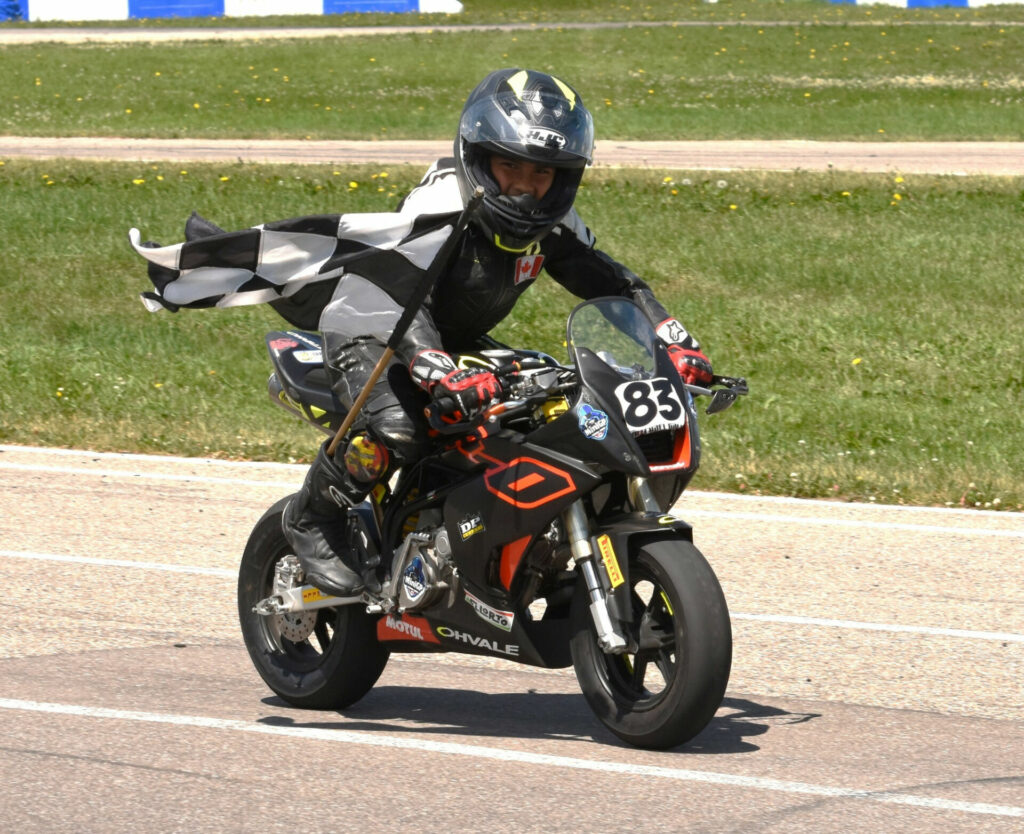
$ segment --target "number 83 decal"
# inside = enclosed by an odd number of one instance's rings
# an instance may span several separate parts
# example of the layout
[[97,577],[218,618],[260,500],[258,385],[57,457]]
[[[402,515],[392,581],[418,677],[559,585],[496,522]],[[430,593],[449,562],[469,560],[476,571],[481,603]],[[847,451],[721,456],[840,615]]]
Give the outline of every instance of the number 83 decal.
[[663,377],[655,379],[631,381],[618,386],[615,390],[627,427],[634,433],[646,433],[685,426],[686,421],[685,410],[671,382]]

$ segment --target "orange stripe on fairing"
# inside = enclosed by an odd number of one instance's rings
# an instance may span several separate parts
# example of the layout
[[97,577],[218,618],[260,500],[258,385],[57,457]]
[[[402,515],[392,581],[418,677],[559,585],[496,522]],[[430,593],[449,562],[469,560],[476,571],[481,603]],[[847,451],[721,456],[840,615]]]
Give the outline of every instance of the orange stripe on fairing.
[[654,465],[649,466],[652,472],[660,472],[687,468],[691,465],[692,455],[689,426],[676,434],[673,452],[673,460],[670,464]]
[[504,587],[509,590],[513,579],[532,537],[526,536],[503,546],[500,565],[500,577]]
[[544,480],[543,476],[535,472],[527,475],[519,479],[512,483],[508,484],[508,488],[514,491],[520,491],[536,484]]

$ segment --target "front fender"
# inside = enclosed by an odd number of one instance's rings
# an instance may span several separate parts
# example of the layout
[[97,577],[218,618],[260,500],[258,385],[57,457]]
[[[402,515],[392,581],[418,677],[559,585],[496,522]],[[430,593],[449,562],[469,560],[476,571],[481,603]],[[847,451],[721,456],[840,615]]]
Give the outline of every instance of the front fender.
[[657,515],[631,513],[605,519],[591,540],[596,559],[604,567],[597,570],[607,595],[611,614],[626,624],[633,621],[633,607],[630,590],[629,573],[629,556],[649,542],[676,539],[693,543],[692,526],[683,520],[667,514]]

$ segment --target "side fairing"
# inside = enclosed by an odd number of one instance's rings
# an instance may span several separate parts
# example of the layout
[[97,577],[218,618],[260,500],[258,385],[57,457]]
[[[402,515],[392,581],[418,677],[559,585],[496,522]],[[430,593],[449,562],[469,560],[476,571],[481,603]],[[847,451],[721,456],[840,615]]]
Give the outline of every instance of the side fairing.
[[[564,508],[599,484],[601,479],[578,461],[530,443],[518,442],[500,435],[479,439],[475,445],[460,449],[472,462],[485,465],[483,471],[452,492],[445,502],[444,519],[452,546],[454,559],[473,585],[495,587],[494,576],[503,578],[499,586],[508,590],[519,563],[534,538],[545,530]],[[493,562],[496,558],[505,560],[496,573]]]

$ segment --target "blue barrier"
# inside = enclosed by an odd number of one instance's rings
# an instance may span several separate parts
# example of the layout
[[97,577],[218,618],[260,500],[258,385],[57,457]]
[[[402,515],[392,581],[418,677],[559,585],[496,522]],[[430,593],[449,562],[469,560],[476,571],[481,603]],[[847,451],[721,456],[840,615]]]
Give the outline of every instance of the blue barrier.
[[209,16],[222,16],[224,12],[224,0],[128,0],[128,18],[194,17]]
[[458,13],[463,9],[460,0],[84,0],[0,0],[0,19],[57,20],[104,20],[182,17],[206,17],[262,15],[367,13],[371,12],[394,13],[422,12],[427,13]]
[[[956,7],[964,8],[991,5],[992,0],[886,0],[882,2],[875,0],[830,0],[834,4],[859,5],[882,5],[899,8],[923,8]],[[1024,0],[1004,0],[1008,4],[1024,2]]]
[[26,14],[19,0],[0,0],[0,20],[22,20],[26,19]]

